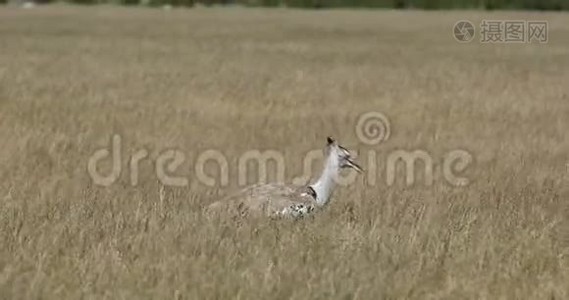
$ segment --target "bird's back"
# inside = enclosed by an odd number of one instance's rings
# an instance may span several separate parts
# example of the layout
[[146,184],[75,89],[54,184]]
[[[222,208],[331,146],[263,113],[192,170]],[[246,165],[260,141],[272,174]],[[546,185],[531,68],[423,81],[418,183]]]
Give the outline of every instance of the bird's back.
[[261,215],[273,217],[290,215],[294,217],[304,214],[310,213],[316,206],[314,191],[308,187],[279,184],[259,184],[250,186],[212,204],[208,207],[208,211],[220,211],[224,210],[232,214],[238,214],[242,216],[249,215]]

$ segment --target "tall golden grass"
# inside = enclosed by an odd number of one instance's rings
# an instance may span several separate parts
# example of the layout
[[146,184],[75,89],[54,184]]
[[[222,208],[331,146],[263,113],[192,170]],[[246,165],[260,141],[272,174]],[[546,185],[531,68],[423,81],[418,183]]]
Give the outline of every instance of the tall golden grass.
[[[371,11],[316,11],[237,9],[156,10],[139,8],[50,6],[27,10],[0,8],[0,279],[0,299],[536,299],[569,299],[568,231],[569,95],[569,18],[563,13]],[[193,179],[193,161],[208,148],[223,152],[233,169],[239,155],[250,149],[276,149],[286,157],[288,181],[302,170],[302,157],[307,151],[321,148],[329,134],[353,150],[378,151],[380,158],[397,149],[427,151],[439,161],[450,149],[465,149],[475,158],[463,175],[471,180],[467,187],[452,187],[439,177],[429,187],[419,181],[407,187],[401,172],[396,185],[386,185],[383,172],[374,186],[362,175],[355,183],[338,189],[328,209],[313,218],[296,222],[260,220],[207,219],[200,208],[235,188],[233,176],[229,187],[211,188]],[[462,45],[452,38],[453,23],[464,18],[476,24],[485,19],[548,20],[550,41],[546,44],[482,44],[478,40]],[[94,185],[87,171],[88,158],[98,149],[108,147],[113,133],[122,136],[123,174],[109,187]],[[353,130],[359,114],[370,111],[379,111],[391,118],[391,138],[378,146],[362,145]],[[187,161],[175,172],[191,179],[188,187],[160,187],[151,161],[167,149],[182,149]],[[139,185],[131,186],[127,158],[140,149],[147,149],[151,158],[140,163]],[[101,173],[111,166],[101,164]]]

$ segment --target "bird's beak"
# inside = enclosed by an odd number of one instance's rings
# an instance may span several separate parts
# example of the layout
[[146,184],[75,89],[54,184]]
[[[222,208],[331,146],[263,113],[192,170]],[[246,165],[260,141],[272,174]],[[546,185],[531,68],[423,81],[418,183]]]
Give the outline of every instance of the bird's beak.
[[363,171],[363,169],[356,163],[351,159],[349,159],[345,160],[347,161],[347,165],[355,170],[360,173],[364,172]]

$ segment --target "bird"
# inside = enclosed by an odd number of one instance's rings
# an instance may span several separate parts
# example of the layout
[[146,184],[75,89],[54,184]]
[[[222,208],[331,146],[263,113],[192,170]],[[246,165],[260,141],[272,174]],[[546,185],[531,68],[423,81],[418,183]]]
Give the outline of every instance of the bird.
[[209,205],[206,210],[210,213],[224,211],[241,216],[262,216],[272,218],[290,218],[297,219],[311,215],[325,207],[329,203],[336,184],[336,179],[342,169],[353,169],[362,174],[363,169],[355,162],[351,153],[331,137],[327,137],[326,146],[324,150],[325,156],[325,163],[320,177],[313,183],[306,185],[295,185],[276,183],[257,184],[249,186]]

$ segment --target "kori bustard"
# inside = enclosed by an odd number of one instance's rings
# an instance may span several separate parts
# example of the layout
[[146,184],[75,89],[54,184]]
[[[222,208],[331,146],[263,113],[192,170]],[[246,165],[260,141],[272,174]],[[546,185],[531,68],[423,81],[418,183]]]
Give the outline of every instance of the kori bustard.
[[312,213],[328,204],[336,184],[336,179],[342,169],[350,168],[362,173],[362,168],[354,162],[351,153],[328,136],[325,151],[325,163],[320,177],[314,183],[304,186],[299,186],[274,183],[253,185],[241,190],[235,194],[213,203],[207,208],[208,212],[228,211],[232,215],[237,214],[243,216],[252,215],[274,217],[287,217],[298,218]]

